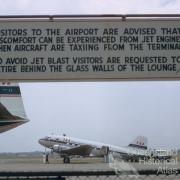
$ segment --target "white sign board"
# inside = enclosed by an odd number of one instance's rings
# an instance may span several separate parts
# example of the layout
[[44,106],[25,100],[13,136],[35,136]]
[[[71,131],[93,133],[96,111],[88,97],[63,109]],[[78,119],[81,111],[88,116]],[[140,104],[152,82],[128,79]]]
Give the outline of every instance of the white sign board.
[[0,80],[46,80],[50,81],[69,80],[113,80],[134,79],[173,79],[180,78],[180,20],[129,20],[123,21],[119,19],[93,19],[65,19],[53,21],[25,21],[0,21]]

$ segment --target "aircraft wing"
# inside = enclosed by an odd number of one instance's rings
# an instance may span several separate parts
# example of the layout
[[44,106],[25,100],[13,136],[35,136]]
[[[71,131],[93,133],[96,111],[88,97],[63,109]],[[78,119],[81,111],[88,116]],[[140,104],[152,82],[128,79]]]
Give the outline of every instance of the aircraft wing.
[[90,155],[91,151],[92,151],[93,147],[89,145],[80,145],[80,146],[64,150],[61,151],[62,154],[71,155],[75,155],[86,156]]

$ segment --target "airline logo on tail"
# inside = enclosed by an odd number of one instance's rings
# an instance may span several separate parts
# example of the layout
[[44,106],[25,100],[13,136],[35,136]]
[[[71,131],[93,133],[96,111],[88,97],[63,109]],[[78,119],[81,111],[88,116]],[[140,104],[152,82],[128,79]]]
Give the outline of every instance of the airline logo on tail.
[[0,88],[0,97],[13,96],[21,96],[21,94],[19,86],[13,86],[8,83],[10,85],[6,85],[5,87],[5,85],[1,85]]
[[28,122],[28,120],[26,116],[20,90],[19,85],[14,83],[1,83],[0,86],[0,133],[7,131],[18,126],[27,122]]
[[133,142],[128,145],[130,147],[132,147],[142,149],[147,149],[147,138],[143,136],[138,136]]

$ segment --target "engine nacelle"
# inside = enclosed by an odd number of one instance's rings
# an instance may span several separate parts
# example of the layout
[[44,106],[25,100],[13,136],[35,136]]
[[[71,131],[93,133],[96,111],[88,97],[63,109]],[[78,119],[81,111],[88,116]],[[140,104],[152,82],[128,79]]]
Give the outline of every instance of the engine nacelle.
[[65,146],[61,145],[56,144],[58,145],[53,145],[53,148],[52,148],[54,152],[60,153],[64,151],[64,150],[68,150],[69,148]]
[[107,146],[102,146],[100,150],[101,155],[108,155],[109,153],[109,147]]
[[97,149],[95,148],[92,150],[91,155],[93,156],[102,157],[109,154],[109,147],[107,146],[102,146],[102,147]]

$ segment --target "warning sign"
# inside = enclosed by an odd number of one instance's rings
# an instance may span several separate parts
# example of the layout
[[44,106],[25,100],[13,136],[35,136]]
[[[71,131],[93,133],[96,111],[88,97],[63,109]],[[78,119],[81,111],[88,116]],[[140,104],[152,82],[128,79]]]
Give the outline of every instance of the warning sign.
[[50,80],[88,80],[139,79],[163,79],[180,78],[180,20],[169,20],[128,20],[124,21],[116,19],[90,19],[61,19],[54,21],[15,21],[0,21],[0,80]]

